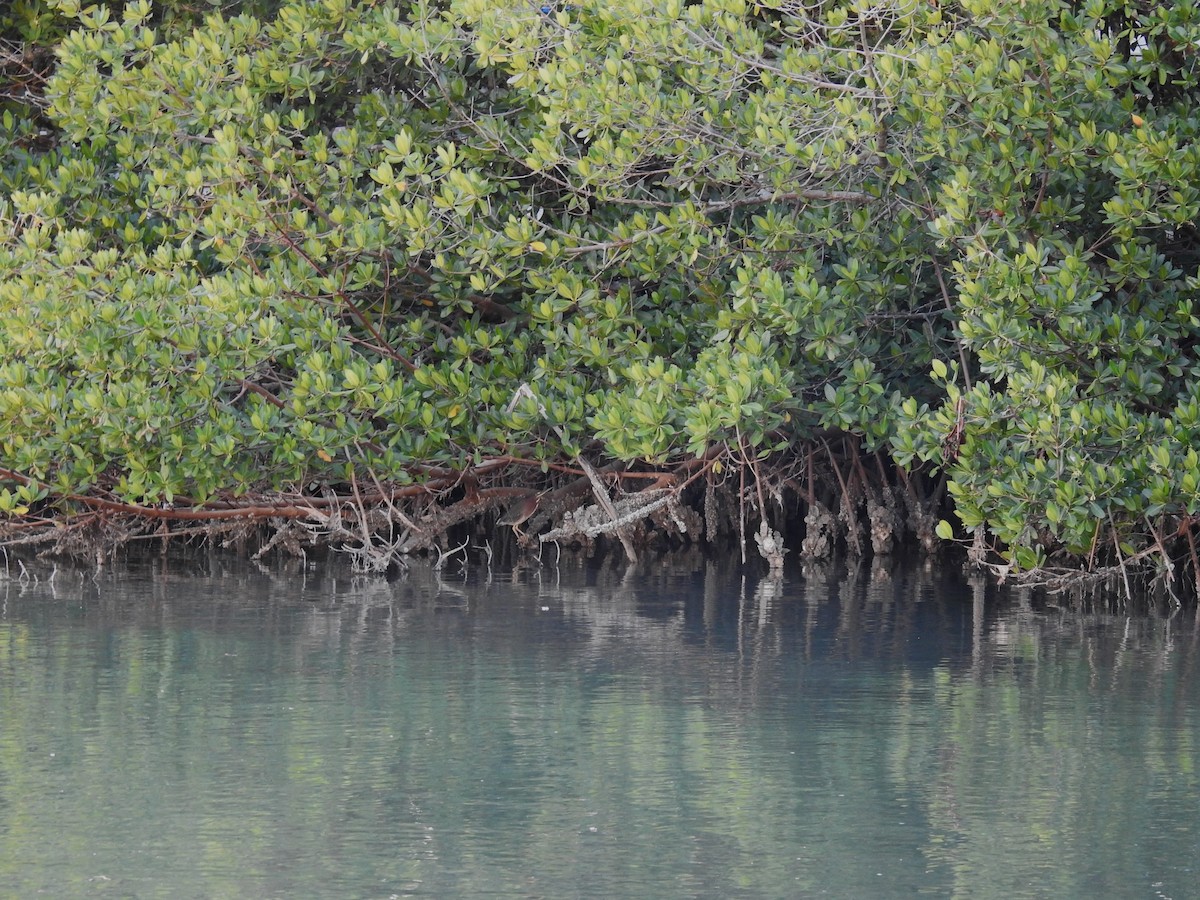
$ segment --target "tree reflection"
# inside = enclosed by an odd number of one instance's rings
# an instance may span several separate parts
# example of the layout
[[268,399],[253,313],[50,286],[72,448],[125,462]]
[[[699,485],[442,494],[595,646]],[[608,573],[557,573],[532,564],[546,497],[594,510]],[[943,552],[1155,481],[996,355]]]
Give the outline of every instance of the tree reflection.
[[174,882],[182,895],[303,895],[336,883],[347,894],[562,896],[579,892],[609,896],[870,896],[924,892],[945,896],[1117,895],[1143,891],[1152,879],[1177,896],[1196,847],[1197,633],[1191,617],[1136,616],[1069,608],[925,569],[809,567],[782,581],[753,580],[697,554],[636,569],[565,561],[557,570],[439,572],[415,569],[397,583],[206,562],[95,578],[59,574],[52,587],[0,583],[0,880],[15,893],[84,894],[101,874],[116,893],[153,893]]

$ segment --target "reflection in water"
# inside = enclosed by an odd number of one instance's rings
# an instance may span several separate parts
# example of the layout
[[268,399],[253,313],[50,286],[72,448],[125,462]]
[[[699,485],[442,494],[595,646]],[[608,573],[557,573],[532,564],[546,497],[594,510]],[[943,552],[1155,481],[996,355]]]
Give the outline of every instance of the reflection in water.
[[788,896],[1186,896],[1194,890],[1200,838],[1196,629],[1191,618],[1071,611],[924,570],[806,570],[780,583],[743,577],[696,555],[631,571],[569,565],[510,574],[414,572],[398,583],[206,564],[194,573],[148,563],[145,571],[29,584],[0,580],[0,895],[245,896],[783,897]]

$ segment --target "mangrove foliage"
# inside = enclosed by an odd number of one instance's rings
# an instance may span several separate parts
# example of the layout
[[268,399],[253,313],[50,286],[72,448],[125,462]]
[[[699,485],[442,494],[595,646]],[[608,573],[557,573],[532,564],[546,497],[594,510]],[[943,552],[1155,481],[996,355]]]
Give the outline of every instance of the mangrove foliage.
[[74,549],[151,535],[264,533],[265,547],[335,542],[371,566],[450,541],[456,530],[504,515],[525,543],[611,541],[633,557],[645,541],[738,540],[745,555],[888,553],[899,539],[955,539],[1004,571],[1156,571],[1174,586],[1200,583],[1195,537],[1200,509],[1200,321],[1194,307],[1200,258],[1200,10],[1193,0],[654,0],[297,0],[173,3],[18,0],[0,18],[0,535],[7,541]]

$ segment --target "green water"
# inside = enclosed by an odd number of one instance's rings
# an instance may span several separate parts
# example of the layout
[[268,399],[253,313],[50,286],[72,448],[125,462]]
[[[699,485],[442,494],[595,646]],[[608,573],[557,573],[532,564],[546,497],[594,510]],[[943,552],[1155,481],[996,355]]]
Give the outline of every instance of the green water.
[[1199,633],[1193,613],[1138,615],[1071,609],[934,574],[799,573],[780,584],[744,580],[709,563],[683,561],[633,572],[565,567],[521,572],[415,572],[397,583],[197,564],[183,570],[155,563],[121,574],[56,573],[53,583],[0,580],[0,897],[760,897],[1200,897]]

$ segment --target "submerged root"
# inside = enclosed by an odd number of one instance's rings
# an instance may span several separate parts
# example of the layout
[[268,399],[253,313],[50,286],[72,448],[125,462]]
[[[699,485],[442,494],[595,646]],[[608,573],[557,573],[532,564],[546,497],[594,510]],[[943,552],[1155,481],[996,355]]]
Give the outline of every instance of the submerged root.
[[938,517],[936,510],[932,504],[921,502],[912,492],[901,495],[905,498],[907,510],[907,522],[909,530],[914,534],[926,553],[933,554],[939,542],[936,532]]
[[796,514],[805,509],[799,555],[806,560],[827,560],[844,551],[856,558],[891,553],[908,527],[929,549],[936,545],[934,501],[921,502],[910,484],[902,492],[887,479],[906,476],[878,467],[878,477],[855,460],[853,447],[844,441],[840,451],[827,445],[823,458],[811,452],[780,457],[777,467],[764,458],[737,465],[750,454],[719,448],[669,469],[628,468],[616,462],[599,468],[575,458],[579,468],[562,464],[541,469],[522,461],[494,462],[460,472],[440,470],[421,484],[384,484],[373,476],[324,490],[322,494],[278,493],[218,498],[193,506],[143,506],[98,496],[60,498],[23,518],[0,522],[0,546],[25,547],[38,554],[69,556],[102,564],[128,542],[160,542],[164,549],[181,538],[231,548],[260,560],[273,553],[300,558],[315,550],[331,549],[348,558],[356,571],[384,572],[417,554],[443,555],[453,545],[491,550],[492,539],[509,537],[507,526],[496,529],[495,511],[506,508],[522,514],[506,516],[518,551],[535,551],[548,541],[594,548],[618,540],[628,559],[656,541],[671,547],[705,544],[718,548],[733,540],[751,544],[772,572],[783,570],[787,540],[800,529]]
[[860,557],[864,555],[865,549],[863,537],[864,529],[862,519],[857,510],[858,504],[848,496],[844,496],[839,512],[838,519],[845,537],[848,552],[851,556]]
[[831,512],[819,501],[814,501],[809,507],[805,520],[805,536],[802,542],[801,555],[806,559],[818,560],[832,558],[836,545],[837,521]]
[[761,523],[758,531],[755,536],[755,541],[761,555],[767,562],[772,574],[782,574],[785,550],[782,534],[771,529],[764,519]]
[[705,524],[700,514],[695,510],[681,503],[677,494],[672,492],[665,506],[654,510],[650,517],[651,521],[663,532],[688,542],[698,539],[705,530]]
[[895,542],[899,521],[894,494],[887,485],[881,489],[868,493],[866,500],[867,515],[873,552],[878,556],[890,555]]
[[575,541],[592,540],[602,535],[610,534],[647,518],[657,511],[669,505],[674,497],[674,491],[670,489],[656,489],[627,495],[613,502],[614,518],[610,511],[604,509],[598,504],[565,513],[561,525],[540,536],[541,543],[554,541],[570,543]]

